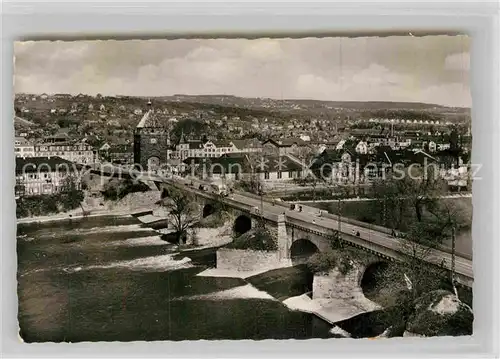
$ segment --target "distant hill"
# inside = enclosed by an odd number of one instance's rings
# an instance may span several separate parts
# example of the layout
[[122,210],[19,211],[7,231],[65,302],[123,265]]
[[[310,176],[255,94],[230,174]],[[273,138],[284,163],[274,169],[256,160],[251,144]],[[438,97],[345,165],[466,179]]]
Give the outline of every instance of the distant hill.
[[307,99],[283,99],[283,100],[267,98],[246,98],[229,95],[194,95],[176,94],[172,96],[162,96],[154,98],[166,101],[182,101],[209,104],[232,105],[237,105],[247,107],[264,107],[268,108],[270,105],[278,107],[287,106],[302,106],[304,109],[321,107],[326,109],[331,108],[356,109],[362,110],[383,109],[413,109],[417,110],[428,109],[439,109],[444,110],[450,108],[445,106],[433,104],[414,102],[395,102],[373,101],[327,101]]
[[[50,125],[54,126],[62,123],[87,124],[93,128],[99,127],[105,132],[109,132],[106,126],[108,121],[118,122],[117,127],[128,130],[134,128],[148,107],[147,103],[150,98],[154,108],[180,120],[188,118],[204,119],[209,118],[228,118],[242,122],[238,126],[247,126],[243,123],[257,119],[265,119],[271,123],[284,124],[292,120],[308,122],[312,119],[323,119],[345,123],[354,120],[374,118],[395,118],[458,122],[470,121],[470,109],[455,108],[423,103],[370,101],[366,102],[348,101],[326,101],[303,99],[291,99],[281,100],[266,98],[246,98],[229,95],[191,95],[177,94],[172,96],[142,97],[125,96],[49,95],[48,98],[30,94],[16,94],[15,105],[19,115],[24,107],[30,111],[22,114],[28,121],[23,124],[31,127],[34,123],[43,127]],[[105,109],[100,111],[102,104]],[[96,126],[97,122],[102,124]]]
[[[200,95],[177,94],[170,96],[155,96],[151,97],[145,96],[105,96],[102,98],[128,100],[135,100],[153,99],[170,102],[182,102],[241,107],[253,108],[296,109],[310,110],[319,108],[328,109],[378,110],[385,109],[389,110],[393,109],[416,110],[434,110],[446,112],[448,109],[453,112],[460,111],[468,111],[468,108],[455,108],[434,104],[415,102],[364,101],[326,101],[310,99],[287,99],[257,98],[247,98],[230,95],[219,94],[211,95]],[[57,99],[77,100],[77,96],[65,95],[56,95]],[[32,94],[17,94],[16,98],[20,96],[30,97]],[[80,100],[84,97],[88,100],[93,98],[91,96],[81,95]]]

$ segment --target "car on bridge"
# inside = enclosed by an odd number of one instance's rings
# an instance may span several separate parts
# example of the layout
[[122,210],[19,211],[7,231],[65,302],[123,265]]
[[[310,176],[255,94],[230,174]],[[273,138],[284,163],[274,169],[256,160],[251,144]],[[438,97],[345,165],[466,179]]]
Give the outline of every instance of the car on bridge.
[[225,197],[229,195],[229,191],[227,186],[223,184],[211,184],[209,187],[209,191],[214,194],[223,196]]

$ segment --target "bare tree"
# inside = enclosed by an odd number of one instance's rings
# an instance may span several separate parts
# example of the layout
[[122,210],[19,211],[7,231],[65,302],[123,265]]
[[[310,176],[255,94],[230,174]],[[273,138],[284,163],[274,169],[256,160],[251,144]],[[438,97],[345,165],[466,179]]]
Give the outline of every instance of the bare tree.
[[443,267],[439,268],[432,264],[428,263],[433,251],[441,245],[443,237],[439,230],[435,225],[421,222],[415,222],[410,228],[407,234],[407,238],[401,240],[400,249],[404,256],[401,266],[405,280],[409,281],[411,290],[413,294],[413,299],[428,291],[438,288],[447,270]]
[[176,240],[180,244],[185,244],[187,239],[188,232],[199,219],[199,215],[194,197],[190,194],[185,193],[177,189],[171,189],[169,192],[169,196],[161,201],[162,206],[168,211],[168,219],[175,230]]
[[471,224],[471,214],[452,201],[443,200],[433,204],[433,206],[429,206],[428,211],[430,213],[434,216],[433,219],[436,226],[444,238],[451,238],[451,266],[450,281],[456,296],[458,293],[456,287],[455,269],[456,249],[456,231]]
[[[427,177],[407,176],[398,179],[393,177],[386,180],[377,182],[373,186],[374,194],[377,199],[373,204],[381,215],[385,215],[386,223],[393,228],[404,229],[406,233],[400,242],[400,250],[403,255],[402,261],[386,274],[394,283],[406,283],[413,299],[428,291],[440,288],[448,272],[444,262],[439,266],[428,262],[434,250],[441,247],[443,241],[451,236],[453,238],[455,229],[466,220],[460,210],[447,201],[440,197],[445,193],[443,182],[439,177],[429,173]],[[452,284],[454,285],[454,267],[452,262]],[[454,262],[455,253],[452,253],[452,261]]]
[[439,197],[446,193],[446,184],[435,172],[432,166],[427,169],[407,169],[398,175],[390,175],[387,179],[376,181],[372,184],[372,193],[376,200],[372,204],[374,211],[381,216],[382,223],[394,229],[405,229],[412,224],[414,220],[419,222],[423,222],[427,220],[425,217],[428,208],[435,208],[440,199]]
[[246,164],[242,171],[248,174],[239,181],[239,187],[245,191],[255,194],[259,194],[259,192],[263,187],[262,181],[260,175],[263,169],[263,168],[258,167],[265,162],[263,162],[263,153],[259,152],[250,152],[245,155],[246,159]]

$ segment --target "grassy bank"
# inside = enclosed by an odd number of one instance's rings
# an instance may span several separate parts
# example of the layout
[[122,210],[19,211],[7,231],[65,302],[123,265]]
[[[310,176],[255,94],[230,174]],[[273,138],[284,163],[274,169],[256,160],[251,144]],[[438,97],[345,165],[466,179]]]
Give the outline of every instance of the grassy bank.
[[[342,202],[340,208],[338,203],[334,202],[321,202],[319,201],[315,203],[307,203],[308,206],[319,208],[327,211],[332,214],[339,215],[339,211],[342,216],[367,223],[383,226],[385,225],[383,215],[378,206],[375,206],[373,201],[348,201]],[[470,228],[472,221],[472,198],[468,197],[462,197],[460,198],[447,198],[442,200],[450,203],[467,218],[469,218],[468,226],[467,224],[464,229]],[[408,218],[406,222],[410,223],[416,221],[417,219],[414,213],[410,213]],[[395,228],[404,232],[407,228],[403,227],[401,228]]]

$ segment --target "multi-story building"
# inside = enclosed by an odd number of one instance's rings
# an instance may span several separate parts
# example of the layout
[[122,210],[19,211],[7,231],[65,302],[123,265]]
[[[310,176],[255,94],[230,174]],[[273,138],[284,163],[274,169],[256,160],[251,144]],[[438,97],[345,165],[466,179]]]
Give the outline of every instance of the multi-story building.
[[109,162],[113,163],[125,165],[130,165],[134,163],[134,155],[132,146],[127,144],[112,146],[108,153],[109,153]]
[[261,152],[262,150],[262,142],[255,138],[250,139],[231,140],[234,150],[234,152],[241,153],[248,153]]
[[209,140],[204,142],[201,140],[186,140],[186,139],[183,133],[176,147],[177,157],[182,161],[188,158],[196,158],[219,157],[225,154],[238,153],[243,153],[260,152],[262,148],[259,141],[255,139],[243,140],[229,140],[211,141]]
[[308,146],[308,143],[300,138],[289,138],[285,139],[279,139],[281,140],[269,139],[262,143],[263,151],[268,154],[275,155],[285,155],[287,154],[296,155],[300,153],[302,149]]
[[302,164],[296,161],[291,157],[287,155],[266,157],[262,163],[256,163],[250,159],[248,153],[235,153],[231,155],[227,154],[213,159],[206,159],[196,158],[197,162],[193,157],[191,165],[196,168],[192,173],[199,175],[203,178],[211,178],[215,180],[232,181],[248,178],[254,175],[263,183],[270,184],[288,182],[301,177],[303,169]]
[[57,193],[64,189],[65,184],[69,176],[78,189],[80,186],[80,177],[77,175],[78,169],[76,164],[62,158],[55,156],[50,157],[30,157],[28,158],[16,157],[16,184],[15,189],[16,197],[18,197]]
[[16,137],[15,140],[15,153],[16,157],[34,157],[35,155],[35,146],[25,138],[23,137]]
[[93,147],[83,140],[73,140],[65,133],[60,133],[53,136],[47,137],[41,142],[34,145],[34,157],[50,157],[57,156],[68,161],[80,164],[88,164],[95,163],[97,158],[96,152]]

